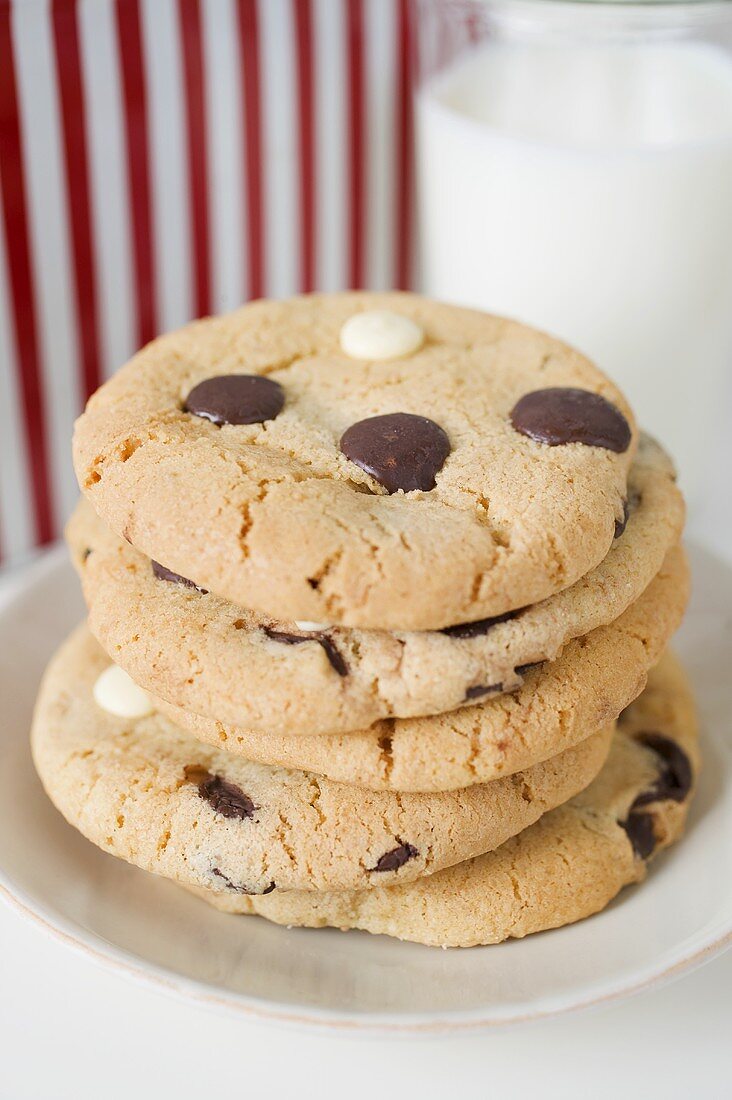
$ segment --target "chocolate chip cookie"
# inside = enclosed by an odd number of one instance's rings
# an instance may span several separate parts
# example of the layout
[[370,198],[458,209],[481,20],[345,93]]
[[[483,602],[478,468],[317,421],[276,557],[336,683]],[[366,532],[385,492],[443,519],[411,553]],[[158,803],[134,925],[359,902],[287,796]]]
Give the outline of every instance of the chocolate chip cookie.
[[236,604],[275,618],[381,630],[437,630],[496,616],[536,603],[573,584],[604,559],[624,514],[629,470],[638,436],[629,407],[618,390],[584,357],[558,341],[517,323],[407,295],[358,293],[252,303],[227,316],[200,321],[150,343],[92,397],[75,429],[74,460],[80,487],[112,530],[167,570]]
[[114,693],[115,713],[103,708],[111,697],[104,684],[95,691],[110,662],[84,626],[75,632],[51,662],[38,698],[32,733],[33,758],[49,797],[72,825],[105,850],[140,867],[190,885],[224,893],[263,894],[278,890],[340,890],[411,880],[494,848],[587,785],[604,764],[613,729],[587,730],[586,740],[551,760],[498,782],[450,793],[400,795],[390,792],[367,792],[302,773],[263,766],[202,744],[153,711],[125,716],[118,689]]

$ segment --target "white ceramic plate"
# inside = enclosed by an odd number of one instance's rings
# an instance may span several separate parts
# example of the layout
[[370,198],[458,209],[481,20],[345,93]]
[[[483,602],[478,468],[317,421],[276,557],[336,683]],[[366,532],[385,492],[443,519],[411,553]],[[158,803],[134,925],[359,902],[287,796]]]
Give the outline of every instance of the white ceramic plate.
[[260,919],[222,915],[169,883],[132,868],[99,851],[68,826],[47,800],[31,765],[27,734],[37,685],[50,654],[83,613],[78,586],[61,550],[53,552],[27,570],[0,612],[0,892],[58,938],[107,965],[187,999],[286,1022],[385,1032],[471,1028],[521,1021],[602,1003],[675,976],[723,949],[732,936],[732,570],[704,550],[693,553],[696,588],[692,609],[676,645],[695,681],[703,717],[705,768],[686,840],[654,862],[648,882],[624,892],[604,913],[574,926],[493,947],[443,951],[357,933],[279,928]]

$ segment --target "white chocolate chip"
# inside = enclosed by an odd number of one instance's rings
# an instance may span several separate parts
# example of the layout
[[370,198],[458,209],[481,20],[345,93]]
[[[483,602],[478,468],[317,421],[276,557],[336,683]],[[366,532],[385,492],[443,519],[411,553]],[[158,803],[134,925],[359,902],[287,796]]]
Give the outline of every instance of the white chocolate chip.
[[137,685],[122,668],[112,664],[99,675],[93,687],[93,693],[96,703],[104,710],[116,716],[126,718],[143,718],[153,713],[154,708],[149,694]]
[[368,360],[386,360],[407,356],[420,348],[424,340],[424,333],[421,327],[409,318],[387,310],[373,310],[359,313],[349,318],[341,328],[340,339],[342,350],[350,357]]
[[301,621],[295,620],[294,625],[300,630],[306,632],[317,632],[329,629],[329,624],[311,621]]

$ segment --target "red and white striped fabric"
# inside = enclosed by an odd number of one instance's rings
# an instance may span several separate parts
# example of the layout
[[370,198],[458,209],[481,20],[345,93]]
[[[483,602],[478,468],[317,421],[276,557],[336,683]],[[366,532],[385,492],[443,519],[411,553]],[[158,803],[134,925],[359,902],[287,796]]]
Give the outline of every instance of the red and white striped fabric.
[[196,316],[229,309],[247,298],[351,287],[406,287],[412,267],[411,0],[0,0],[0,560],[7,561],[57,536],[77,494],[69,456],[72,424],[88,395],[143,342]]

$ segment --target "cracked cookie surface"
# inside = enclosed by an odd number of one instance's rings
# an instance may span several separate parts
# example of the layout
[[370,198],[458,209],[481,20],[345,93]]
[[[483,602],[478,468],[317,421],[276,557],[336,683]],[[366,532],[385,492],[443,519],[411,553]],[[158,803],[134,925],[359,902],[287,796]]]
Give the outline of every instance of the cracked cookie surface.
[[83,626],[72,635],[51,662],[39,695],[31,734],[35,764],[49,797],[72,825],[105,850],[140,867],[190,885],[231,894],[269,894],[276,891],[363,888],[385,882],[408,881],[494,848],[587,785],[603,765],[613,728],[588,732],[583,743],[523,773],[468,790],[426,795],[363,791],[299,772],[263,766],[201,744],[158,713],[140,718],[116,718],[94,702],[93,686],[110,661]]
[[202,740],[256,760],[303,769],[366,788],[421,791],[444,790],[486,782],[519,770],[551,756],[582,739],[587,729],[597,728],[614,719],[643,689],[647,675],[680,623],[688,597],[689,575],[684,550],[674,547],[649,587],[617,620],[569,643],[556,661],[525,673],[525,681],[519,691],[452,712],[429,717],[385,720],[364,731],[309,737],[257,732],[214,722],[159,699],[158,706]]
[[396,633],[340,628],[302,630],[297,623],[272,620],[170,577],[106,527],[84,500],[67,526],[67,537],[89,609],[89,627],[108,653],[137,683],[169,703],[222,723],[289,737],[363,729],[380,719],[438,714],[515,689],[523,680],[517,669],[539,661],[555,659],[567,642],[615,619],[644,591],[681,535],[685,508],[670,463],[660,447],[643,435],[628,479],[628,522],[601,563],[571,587],[498,623],[474,624],[458,630]]
[[[675,658],[668,654],[650,676],[645,692],[621,717],[607,762],[592,784],[568,803],[556,809],[494,851],[419,881],[387,888],[325,895],[294,893],[255,898],[205,894],[206,900],[229,912],[257,913],[280,924],[313,927],[355,928],[435,946],[470,946],[495,943],[572,923],[602,910],[624,886],[644,880],[650,859],[682,835],[700,763],[695,706],[684,674]],[[629,824],[636,817],[643,817],[644,848],[640,853]]]
[[[93,396],[75,429],[74,463],[81,488],[110,527],[164,567],[239,605],[276,617],[388,630],[437,629],[502,613],[543,599],[575,582],[603,559],[622,520],[627,475],[638,441],[632,414],[621,394],[589,361],[560,342],[517,323],[407,295],[359,293],[252,303],[232,314],[195,323],[149,344]],[[429,420],[448,438],[449,454],[430,458],[435,488],[390,491],[400,481],[389,474],[382,483],[341,449],[349,427],[398,413]],[[511,423],[511,412],[528,393],[590,394],[594,419],[599,405],[628,430],[614,443],[604,430],[582,435],[572,417],[585,415],[582,400],[572,412],[569,433],[542,443]],[[343,324],[362,310],[388,309],[418,323],[425,335],[420,348],[394,360],[357,360],[343,353],[339,340]],[[191,392],[212,377],[263,374],[282,391],[283,405],[269,403],[261,423],[219,422],[231,395],[186,406]],[[399,450],[381,457],[391,472]]]

